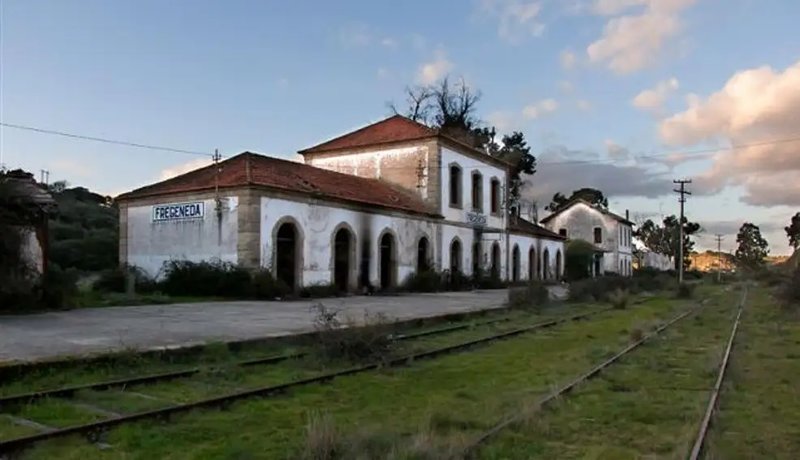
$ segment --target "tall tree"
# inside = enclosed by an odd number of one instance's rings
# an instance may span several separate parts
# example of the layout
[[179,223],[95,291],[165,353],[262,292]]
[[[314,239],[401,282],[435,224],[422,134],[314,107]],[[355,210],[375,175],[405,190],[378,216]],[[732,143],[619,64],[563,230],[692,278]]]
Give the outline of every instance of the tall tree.
[[790,225],[785,228],[786,233],[789,241],[790,246],[796,250],[800,247],[800,211],[791,218]]
[[545,209],[555,212],[559,210],[570,202],[576,199],[582,199],[602,208],[608,209],[608,200],[600,190],[592,188],[585,187],[578,190],[573,191],[569,198],[560,193],[556,193],[550,203]]
[[515,131],[510,134],[504,135],[502,139],[502,145],[492,155],[512,165],[511,176],[509,179],[509,195],[510,201],[515,209],[519,209],[520,191],[523,184],[522,174],[533,175],[536,171],[536,160],[534,156],[530,154],[530,148],[527,143],[522,132]]
[[[652,251],[673,257],[675,270],[679,268],[680,228],[677,217],[673,215],[663,219],[662,225],[658,225],[648,218],[634,233],[636,237],[640,239],[645,246]],[[683,242],[684,268],[688,268],[690,264],[690,260],[689,255],[696,244],[692,240],[692,236],[700,231],[702,227],[697,223],[689,222],[685,216],[683,220],[684,235]]]
[[738,246],[735,255],[736,261],[739,266],[750,269],[754,269],[763,266],[765,262],[765,258],[769,253],[767,241],[762,236],[759,227],[749,222],[745,222],[741,227],[737,235],[737,240]]

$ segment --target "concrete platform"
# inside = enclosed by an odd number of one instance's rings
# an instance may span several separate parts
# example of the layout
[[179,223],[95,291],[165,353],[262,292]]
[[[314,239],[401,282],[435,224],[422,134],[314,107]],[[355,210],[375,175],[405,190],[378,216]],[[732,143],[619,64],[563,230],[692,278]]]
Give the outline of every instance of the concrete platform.
[[[143,350],[170,347],[181,347],[216,341],[231,341],[292,335],[312,330],[314,314],[311,307],[316,301],[276,302],[252,301],[209,302],[163,305],[95,308],[19,316],[0,316],[0,363],[34,361],[131,349]],[[393,319],[404,320],[503,307],[507,296],[507,290],[482,291],[392,296],[372,296],[325,299],[320,301],[330,308],[339,309],[355,318],[363,317],[364,312],[382,313]]]

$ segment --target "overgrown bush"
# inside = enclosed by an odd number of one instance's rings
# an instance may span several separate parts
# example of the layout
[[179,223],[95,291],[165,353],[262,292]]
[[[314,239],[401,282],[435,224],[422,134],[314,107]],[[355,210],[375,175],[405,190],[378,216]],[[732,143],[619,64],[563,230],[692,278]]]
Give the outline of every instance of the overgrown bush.
[[479,289],[502,289],[508,287],[508,282],[504,281],[497,275],[493,273],[486,274],[483,270],[478,270],[478,272],[472,276],[472,285]]
[[443,273],[444,286],[445,290],[452,291],[459,291],[470,290],[472,287],[472,280],[459,271],[450,271],[448,270]]
[[445,289],[444,282],[441,274],[434,270],[430,269],[419,272],[416,272],[410,275],[404,282],[402,286],[403,290],[411,292],[438,292]]
[[630,299],[630,295],[628,290],[617,289],[608,295],[608,299],[614,309],[619,309],[619,310],[627,308]]
[[583,240],[572,240],[566,245],[565,252],[565,278],[571,281],[585,279],[591,277],[592,264],[594,259],[595,249],[591,243]]
[[341,360],[356,361],[371,361],[384,359],[390,353],[393,343],[390,337],[393,327],[385,315],[381,314],[376,315],[365,313],[361,323],[350,317],[343,319],[340,315],[340,311],[327,308],[323,303],[317,303],[311,307],[315,314],[314,325],[319,353],[323,359],[331,361]]
[[778,288],[778,296],[786,308],[796,308],[800,307],[800,267],[796,267],[791,276],[785,279],[784,283]]
[[255,298],[259,299],[270,300],[281,299],[291,294],[291,289],[286,283],[279,279],[276,279],[269,270],[263,269],[256,272],[252,275],[252,293]]
[[606,276],[582,280],[570,283],[569,290],[569,300],[578,302],[591,301],[608,301],[611,293],[617,290],[634,291],[635,284],[632,278],[628,278],[615,275]]
[[170,261],[165,263],[164,269],[165,277],[161,284],[165,293],[175,296],[185,295],[202,296],[215,296],[235,298],[247,298],[253,294],[253,285],[250,274],[246,269],[227,262],[215,261],[192,262],[188,261]]
[[676,293],[676,297],[680,299],[691,299],[694,293],[695,285],[690,283],[682,283],[678,285]]
[[649,267],[640,269],[634,271],[633,276],[633,286],[636,291],[657,291],[671,289],[675,286],[675,277],[667,272],[661,271]]
[[550,299],[549,292],[546,286],[542,283],[538,281],[533,281],[522,287],[510,287],[508,293],[508,303],[510,308],[525,309],[539,309],[547,304]]
[[317,285],[312,285],[301,288],[299,295],[302,298],[310,298],[314,299],[319,298],[335,297],[341,294],[341,292],[338,286],[334,284],[315,284]]
[[123,293],[127,292],[128,280],[129,275],[134,278],[134,290],[138,293],[151,293],[158,290],[158,283],[150,277],[139,267],[128,265],[125,265],[102,271],[98,279],[93,283],[92,288],[99,291]]

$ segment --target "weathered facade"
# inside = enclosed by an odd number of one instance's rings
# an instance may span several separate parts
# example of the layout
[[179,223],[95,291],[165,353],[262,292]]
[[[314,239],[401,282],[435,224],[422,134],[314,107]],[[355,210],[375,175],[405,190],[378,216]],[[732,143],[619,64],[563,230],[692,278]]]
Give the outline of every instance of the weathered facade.
[[415,272],[429,268],[456,271],[470,276],[477,270],[493,273],[502,279],[559,278],[563,270],[563,238],[531,223],[509,222],[504,204],[508,165],[408,119],[396,116],[303,151],[306,165],[245,152],[218,164],[122,195],[119,199],[121,228],[120,261],[139,266],[155,276],[166,260],[181,259],[195,261],[217,259],[252,268],[265,267],[293,287],[335,283],[341,290],[387,289],[398,285]]
[[633,245],[632,241],[633,223],[626,218],[594,205],[582,199],[575,199],[541,221],[547,228],[569,239],[587,241],[603,251],[597,256],[592,272],[596,274],[609,273],[615,273],[624,276],[631,276],[633,271]]

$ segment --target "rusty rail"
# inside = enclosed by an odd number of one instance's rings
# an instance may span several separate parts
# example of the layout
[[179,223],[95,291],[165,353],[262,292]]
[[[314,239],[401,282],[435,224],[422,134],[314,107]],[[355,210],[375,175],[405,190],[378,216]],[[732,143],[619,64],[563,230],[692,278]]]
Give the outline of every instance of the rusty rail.
[[200,408],[225,406],[238,400],[254,397],[266,397],[283,393],[291,389],[308,385],[329,382],[339,377],[357,374],[385,367],[395,367],[409,364],[422,359],[429,359],[469,349],[476,346],[573,321],[587,318],[611,310],[608,308],[562,318],[553,319],[505,332],[435,349],[396,358],[383,362],[375,362],[339,371],[331,372],[308,378],[234,393],[190,403],[173,405],[167,407],[54,430],[16,438],[8,440],[0,441],[0,454],[18,452],[39,442],[76,434],[94,434],[124,424],[149,419],[169,419],[170,416]]
[[715,384],[711,392],[705,413],[700,425],[696,439],[692,449],[689,455],[689,460],[697,460],[702,455],[706,440],[713,416],[716,410],[719,396],[726,374],[735,340],[738,330],[748,291],[747,285],[745,285],[736,316],[726,348],[722,358]]

